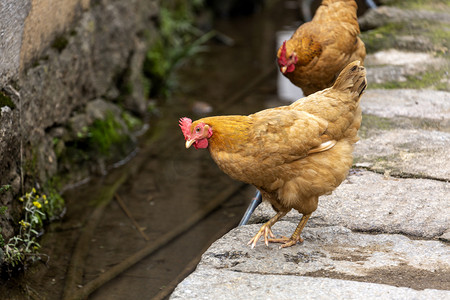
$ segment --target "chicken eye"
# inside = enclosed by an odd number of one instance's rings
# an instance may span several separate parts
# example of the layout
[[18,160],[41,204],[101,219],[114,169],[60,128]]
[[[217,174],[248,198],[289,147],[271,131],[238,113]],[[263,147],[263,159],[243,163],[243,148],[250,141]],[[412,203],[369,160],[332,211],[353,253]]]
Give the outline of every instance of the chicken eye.
[[199,133],[201,129],[199,128],[201,127],[198,127],[194,130],[198,133]]

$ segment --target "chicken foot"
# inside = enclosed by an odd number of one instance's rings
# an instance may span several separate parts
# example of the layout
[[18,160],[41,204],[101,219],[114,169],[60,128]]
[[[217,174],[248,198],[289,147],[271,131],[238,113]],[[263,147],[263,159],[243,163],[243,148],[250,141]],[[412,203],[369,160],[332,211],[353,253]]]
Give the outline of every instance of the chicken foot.
[[303,215],[297,227],[294,232],[290,238],[285,237],[269,239],[268,242],[283,243],[280,247],[280,248],[284,248],[292,246],[298,243],[302,243],[304,241],[303,240],[300,236],[307,222],[311,215],[312,214],[306,214],[308,215]]
[[262,226],[258,232],[248,243],[249,246],[251,243],[251,248],[254,248],[257,242],[264,233],[264,239],[266,246],[268,246],[269,240],[268,236],[270,235],[270,237],[275,238],[275,237],[271,229],[272,226],[279,220],[284,216],[285,216],[287,212],[279,212]]

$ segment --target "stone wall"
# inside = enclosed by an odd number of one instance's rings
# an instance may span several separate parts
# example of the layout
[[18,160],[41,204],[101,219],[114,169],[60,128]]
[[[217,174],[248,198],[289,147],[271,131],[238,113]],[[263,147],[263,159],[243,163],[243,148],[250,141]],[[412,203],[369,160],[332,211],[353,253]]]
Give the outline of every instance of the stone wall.
[[[44,183],[57,174],[61,167],[58,163],[58,153],[64,150],[67,145],[82,134],[81,129],[91,124],[97,119],[105,118],[107,112],[119,117],[125,112],[134,115],[143,115],[146,111],[146,100],[144,96],[141,67],[148,45],[157,34],[154,23],[158,12],[159,0],[131,0],[127,1],[113,0],[1,0],[0,6],[0,186],[11,185],[9,192],[0,194],[0,206],[12,207],[12,199],[25,191],[23,187]],[[4,239],[12,235],[11,214],[12,208],[0,217],[0,225]],[[126,94],[122,93],[124,84],[128,87]],[[124,131],[129,130],[118,120]]]

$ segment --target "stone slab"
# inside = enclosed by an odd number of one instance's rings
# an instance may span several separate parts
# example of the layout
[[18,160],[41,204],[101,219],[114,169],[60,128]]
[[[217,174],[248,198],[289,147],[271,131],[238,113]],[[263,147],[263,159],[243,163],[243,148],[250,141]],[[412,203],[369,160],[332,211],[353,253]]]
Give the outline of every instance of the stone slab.
[[450,299],[450,291],[430,289],[418,290],[408,288],[391,286],[387,285],[325,278],[318,278],[288,275],[269,275],[244,273],[203,267],[199,267],[196,271],[179,284],[169,299],[214,299],[218,300],[239,299],[297,299],[301,298],[310,299],[404,299]]
[[376,89],[374,90],[368,90],[363,96],[361,102],[363,113],[386,118],[406,117],[415,118],[423,118],[442,121],[446,120],[450,120],[450,92],[429,90],[420,90],[402,89],[386,90]]
[[358,19],[361,29],[364,30],[371,29],[383,26],[387,24],[394,23],[409,23],[413,20],[426,20],[430,21],[446,23],[450,23],[450,14],[447,12],[435,12],[422,9],[423,10],[418,10],[402,9],[397,7],[389,6],[380,6],[375,9],[370,9],[363,17]]
[[379,172],[389,172],[396,175],[408,174],[408,176],[435,178],[443,180],[450,180],[450,169],[449,165],[450,157],[450,133],[432,130],[410,129],[399,129],[397,130],[383,130],[372,136],[366,139],[360,140],[355,146],[354,154],[356,166],[366,167]]
[[[260,223],[235,228],[213,244],[203,255],[200,265],[205,265],[219,269],[226,269],[248,273],[291,275],[307,275],[321,271],[337,273],[352,276],[368,276],[375,271],[389,267],[395,267],[402,268],[407,267],[419,270],[438,273],[443,272],[450,273],[450,247],[441,241],[414,240],[402,235],[392,234],[367,234],[354,232],[342,226],[306,227],[303,232],[304,242],[285,249],[279,249],[279,244],[270,243],[268,247],[261,240],[253,250],[246,243],[259,231]],[[272,227],[275,236],[290,236],[298,225],[288,221],[280,221]]]

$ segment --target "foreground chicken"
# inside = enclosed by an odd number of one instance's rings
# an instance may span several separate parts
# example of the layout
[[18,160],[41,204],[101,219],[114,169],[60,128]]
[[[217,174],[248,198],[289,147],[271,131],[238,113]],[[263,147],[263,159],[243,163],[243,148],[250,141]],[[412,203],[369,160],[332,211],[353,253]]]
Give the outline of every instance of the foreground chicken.
[[284,42],[277,52],[278,64],[282,73],[295,85],[301,88],[306,96],[315,92],[332,86],[339,73],[349,63],[356,60],[363,62],[366,55],[365,45],[358,36],[360,32],[356,14],[357,6],[354,0],[323,0],[321,5],[317,10],[312,21],[302,24],[296,31],[290,39]]
[[[261,193],[264,201],[268,201],[278,214],[264,224],[256,235],[249,242],[253,248],[263,234],[266,245],[270,242],[280,242],[282,247],[288,247],[302,241],[300,235],[307,221],[318,205],[318,197],[334,190],[345,178],[352,164],[352,155],[353,145],[358,139],[356,135],[361,123],[361,110],[358,102],[366,86],[365,70],[358,60],[346,66],[332,87],[296,101],[291,105],[264,110],[248,116],[220,116],[203,118],[194,122],[187,118],[180,118],[180,125],[186,141],[186,149],[193,145],[196,149],[209,148],[212,157],[220,168],[232,178],[254,185]],[[303,214],[298,227],[290,238],[275,239],[271,229],[272,225],[289,212],[292,208]]]

